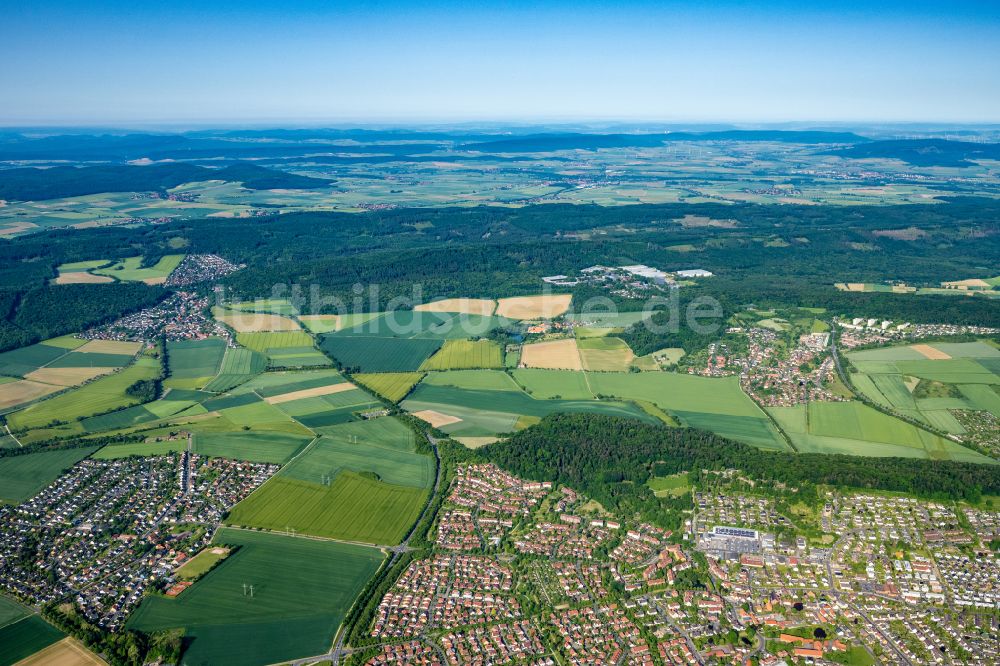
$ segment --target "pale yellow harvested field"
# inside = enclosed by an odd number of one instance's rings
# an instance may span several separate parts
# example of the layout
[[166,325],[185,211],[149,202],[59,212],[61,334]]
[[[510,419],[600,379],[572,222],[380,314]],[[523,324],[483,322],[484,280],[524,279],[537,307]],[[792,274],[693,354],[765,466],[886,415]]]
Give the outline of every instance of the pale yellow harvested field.
[[452,298],[414,306],[415,311],[458,313],[487,316],[492,314],[496,308],[496,302],[490,299],[458,298]]
[[40,368],[25,375],[25,379],[65,387],[76,386],[97,377],[113,372],[118,368],[110,367],[70,367],[66,368]]
[[5,409],[31,401],[62,389],[63,387],[49,384],[45,384],[28,380],[20,380],[0,385],[0,409]]
[[265,398],[265,401],[270,404],[278,404],[309,397],[316,397],[333,394],[355,389],[355,385],[349,382],[342,383],[324,386],[301,390],[269,397]]
[[14,666],[103,666],[107,663],[91,652],[77,640],[71,637],[67,637],[18,662]]
[[473,449],[481,448],[482,447],[498,441],[498,438],[494,437],[455,437],[454,439],[468,448]]
[[916,288],[908,286],[902,285],[892,285],[892,293],[912,293],[916,291]]
[[86,272],[69,272],[65,273],[61,273],[52,283],[60,285],[67,284],[101,284],[114,282],[112,277],[101,275],[97,275]]
[[136,353],[140,350],[142,343],[138,342],[107,340],[92,340],[75,350],[79,352],[92,353],[104,353],[113,354],[132,355]]
[[167,278],[166,276],[160,276],[158,277],[152,277],[143,279],[142,282],[148,285],[160,285],[165,283]]
[[528,320],[533,319],[550,319],[565,313],[569,308],[572,298],[572,294],[551,294],[537,296],[505,298],[499,300],[496,315],[512,319]]
[[582,370],[583,366],[575,338],[564,339],[531,344],[523,346],[520,361],[524,367],[533,368]]
[[846,286],[848,291],[864,292],[865,288],[865,283],[847,283]]
[[213,311],[213,317],[218,321],[229,326],[239,333],[300,330],[298,323],[287,317],[273,314],[233,311],[215,307]]
[[935,360],[944,360],[951,359],[950,355],[938,349],[926,344],[915,344],[910,347],[924,356],[928,359]]
[[965,280],[955,281],[942,283],[942,286],[952,288],[962,289],[977,288],[991,289],[992,287],[989,283],[981,279],[967,279]]
[[424,410],[413,413],[413,416],[425,421],[436,428],[452,424],[462,422],[460,418],[448,415],[432,410]]

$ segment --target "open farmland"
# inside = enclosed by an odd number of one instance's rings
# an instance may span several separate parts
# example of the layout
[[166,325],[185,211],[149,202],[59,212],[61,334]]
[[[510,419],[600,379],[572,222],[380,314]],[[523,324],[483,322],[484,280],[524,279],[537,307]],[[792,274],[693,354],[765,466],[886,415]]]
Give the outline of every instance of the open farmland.
[[102,275],[112,277],[120,281],[129,281],[142,282],[153,285],[164,283],[169,275],[180,263],[186,255],[180,254],[162,256],[156,263],[150,266],[144,266],[144,256],[131,257],[115,262],[105,268],[96,268],[89,271],[97,275]]
[[216,306],[212,310],[212,315],[215,320],[231,328],[238,333],[270,332],[279,331],[298,331],[302,329],[296,321],[286,316],[271,313],[228,309]]
[[156,376],[159,370],[159,364],[154,358],[142,357],[130,366],[115,374],[103,377],[81,387],[35,404],[25,409],[9,415],[8,419],[11,429],[19,430],[43,426],[55,421],[60,422],[67,422],[136,404],[139,400],[125,394],[125,389],[140,379],[150,379]]
[[417,371],[426,359],[436,352],[443,344],[442,340],[430,338],[403,339],[379,337],[341,336],[325,336],[320,347],[332,356],[345,368],[354,368],[363,373],[394,372],[408,372]]
[[562,398],[574,400],[583,400],[596,398],[587,382],[587,376],[582,371],[554,370],[521,368],[512,371],[513,378],[533,397],[540,399]]
[[457,298],[452,298],[421,304],[414,307],[414,311],[463,313],[484,316],[492,315],[496,309],[496,302],[491,299]]
[[434,370],[448,370],[490,368],[503,368],[503,354],[501,348],[496,342],[489,340],[446,340],[440,350],[422,364],[420,369],[425,371]]
[[84,646],[81,642],[74,638],[67,637],[18,662],[18,666],[103,666],[107,663]]
[[583,369],[576,338],[562,339],[523,345],[520,362],[523,367],[534,368],[578,370]]
[[342,315],[330,314],[308,315],[302,315],[298,318],[308,330],[315,334],[330,333],[358,326],[372,319],[380,317],[382,313],[375,312],[371,313],[349,314]]
[[171,341],[167,343],[169,377],[164,384],[169,387],[190,389],[203,387],[210,382],[218,375],[227,351],[225,341],[219,338],[208,338],[203,340]]
[[428,374],[422,383],[431,386],[449,386],[457,388],[475,390],[486,390],[519,391],[520,387],[511,378],[506,372],[495,370],[457,370],[445,372],[439,372]]
[[568,310],[572,300],[572,294],[548,294],[535,296],[505,298],[499,299],[496,314],[509,319],[520,320],[551,319],[560,316]]
[[270,365],[276,367],[309,367],[330,365],[330,360],[315,348],[312,337],[306,332],[301,330],[278,332],[258,332],[238,333],[237,338],[238,342],[248,349],[262,353],[267,357]]
[[420,372],[404,372],[402,373],[389,373],[357,374],[353,375],[353,379],[366,388],[393,402],[400,402],[425,375]]
[[614,337],[589,337],[577,340],[581,361],[584,369],[590,371],[619,372],[627,372],[630,367],[635,356],[630,347],[621,339]]
[[15,380],[0,384],[0,412],[5,411],[43,397],[52,393],[62,390],[62,386],[49,383],[43,383],[26,380]]
[[278,432],[254,431],[246,432],[242,431],[230,432],[196,431],[193,435],[193,449],[196,453],[213,457],[222,457],[252,461],[283,464],[289,460],[311,441],[309,436]]
[[64,634],[37,615],[33,614],[4,626],[0,627],[0,666],[9,666],[28,658],[62,639]]
[[389,545],[399,543],[419,516],[427,496],[427,489],[391,485],[344,470],[328,486],[278,475],[267,482],[257,491],[234,508],[227,519],[228,524],[282,531],[291,528],[302,534],[352,541]]
[[32,496],[50,483],[64,471],[92,453],[98,447],[77,447],[12,456],[0,457],[0,500],[9,503],[19,503]]
[[[221,528],[213,540],[213,544],[237,548],[235,552],[176,599],[147,597],[128,623],[130,628],[151,632],[183,627],[191,642],[183,663],[198,664],[269,664],[321,653],[329,649],[336,631],[355,598],[385,557],[376,549],[346,544]],[[244,584],[254,585],[253,597],[244,594]]]
[[39,343],[6,352],[0,354],[0,375],[22,377],[29,373],[47,365],[67,354],[73,350],[83,346],[86,341],[67,336],[67,337],[52,339]]
[[267,359],[263,354],[244,348],[226,348],[218,375],[203,388],[207,390],[217,392],[227,391],[247,381],[266,370]]

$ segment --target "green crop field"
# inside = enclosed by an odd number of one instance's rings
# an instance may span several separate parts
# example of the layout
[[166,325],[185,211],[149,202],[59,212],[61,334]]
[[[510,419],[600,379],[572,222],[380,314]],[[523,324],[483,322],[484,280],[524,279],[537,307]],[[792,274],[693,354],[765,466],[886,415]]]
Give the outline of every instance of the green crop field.
[[[6,352],[0,354],[0,375],[15,376],[20,377],[31,372],[56,360],[78,347],[83,345],[87,341],[66,337],[51,340]],[[67,345],[73,342],[73,346]]]
[[270,313],[282,315],[297,315],[298,311],[293,303],[286,299],[260,299],[252,301],[242,302],[226,304],[229,308],[243,311],[254,312]]
[[539,399],[562,398],[574,400],[587,400],[595,397],[588,385],[586,374],[580,371],[537,369],[516,369],[511,372],[515,380],[519,383],[534,397]]
[[400,402],[425,375],[420,372],[406,372],[404,373],[385,373],[357,374],[353,375],[353,379],[360,384],[387,399],[393,402]]
[[[331,647],[335,633],[352,603],[383,560],[383,554],[376,549],[354,545],[220,528],[212,543],[238,548],[229,557],[177,598],[147,597],[129,621],[128,628],[145,631],[184,628],[190,645],[183,658],[183,664],[230,664],[251,665],[276,663],[325,652]],[[244,584],[254,586],[253,596],[244,593]]]
[[193,450],[197,453],[212,457],[220,457],[259,462],[283,464],[308,444],[311,438],[307,436],[276,432],[239,431],[235,432],[202,432],[196,431],[193,435]]
[[432,457],[397,449],[380,447],[359,439],[357,443],[332,435],[326,435],[318,440],[280,472],[282,476],[315,483],[324,483],[334,478],[343,470],[376,474],[379,480],[392,485],[428,488],[434,483],[434,463]]
[[92,269],[88,271],[98,275],[104,275],[115,278],[121,281],[135,281],[158,280],[166,277],[178,266],[185,255],[181,254],[166,255],[161,258],[152,266],[142,268],[143,256],[130,257],[114,263],[105,268]]
[[330,337],[379,337],[401,339],[464,339],[481,337],[494,328],[510,325],[511,321],[502,317],[455,313],[405,310],[398,310],[383,313],[377,317],[369,319],[355,318]]
[[30,610],[14,600],[4,596],[0,595],[0,627],[7,625],[14,621],[28,616],[31,612]]
[[520,391],[520,387],[511,378],[506,372],[495,370],[457,370],[446,372],[439,372],[428,374],[423,381],[423,385],[438,386],[449,386],[457,388],[475,390],[487,390]]
[[321,396],[300,399],[281,403],[276,405],[279,409],[309,428],[327,427],[351,421],[356,419],[356,412],[366,411],[382,405],[361,389],[354,388],[347,391]]
[[276,367],[305,367],[330,365],[330,360],[315,348],[312,337],[306,331],[298,330],[296,331],[264,332],[242,333],[237,334],[237,339],[240,344],[249,349],[262,353],[268,357],[270,364]]
[[172,341],[167,343],[169,375],[166,385],[178,388],[198,388],[210,382],[219,372],[227,351],[225,341],[219,338],[210,338],[202,340]]
[[92,453],[98,447],[81,447],[41,452],[0,458],[0,500],[10,503],[19,503],[33,496],[56,478],[64,471]]
[[[328,428],[325,433],[334,439],[368,445],[375,447],[406,452],[414,452],[416,448],[416,436],[411,428],[393,416],[388,416],[375,419],[342,424],[334,427]],[[373,455],[380,455],[377,451],[373,451]]]
[[624,372],[628,370],[634,358],[634,354],[628,345],[620,338],[612,337],[589,337],[579,339],[577,343],[584,369],[591,371],[616,372]]
[[8,666],[16,663],[30,656],[56,642],[64,638],[64,634],[37,615],[31,615],[22,619],[0,627],[0,666]]
[[428,493],[427,489],[391,485],[344,470],[328,485],[299,480],[282,475],[274,477],[232,510],[227,520],[228,524],[282,531],[291,528],[302,534],[376,544],[391,545],[399,543],[420,514]]
[[130,366],[117,373],[103,377],[77,388],[30,406],[7,417],[12,430],[19,430],[44,426],[54,421],[69,422],[89,416],[132,405],[139,402],[134,398],[125,394],[125,390],[137,380],[154,378],[159,370],[159,363],[154,358],[142,357]]
[[477,340],[479,341],[448,339],[438,351],[421,365],[420,370],[447,370],[493,368],[503,368],[503,354],[499,345],[495,342],[488,340]]
[[667,372],[644,373],[587,373],[587,380],[595,394],[648,401],[678,417],[687,425],[709,431],[763,448],[774,449],[788,449],[762,411],[743,392],[736,377],[710,378]]
[[227,348],[217,377],[203,387],[207,390],[217,392],[227,391],[247,381],[253,377],[261,373],[266,369],[267,359],[263,354],[244,348]]
[[310,369],[312,370],[270,372],[261,375],[241,386],[235,393],[255,392],[264,398],[325,386],[340,384],[346,381],[341,373],[334,369]]
[[423,362],[441,347],[442,343],[440,339],[408,339],[381,337],[342,336],[325,336],[320,347],[347,368],[357,368],[363,373],[392,372],[408,372],[417,371]]
[[187,437],[173,440],[157,442],[153,441],[122,444],[114,444],[108,445],[95,452],[91,457],[95,459],[114,459],[132,456],[155,456],[184,451],[187,447]]

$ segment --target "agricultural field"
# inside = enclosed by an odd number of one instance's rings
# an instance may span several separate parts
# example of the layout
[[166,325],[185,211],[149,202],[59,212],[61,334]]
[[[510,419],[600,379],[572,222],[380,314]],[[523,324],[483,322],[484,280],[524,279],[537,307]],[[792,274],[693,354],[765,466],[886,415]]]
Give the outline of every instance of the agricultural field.
[[574,400],[588,400],[596,397],[590,388],[585,373],[578,371],[533,369],[522,368],[511,371],[513,378],[534,398],[543,399],[562,398]]
[[614,372],[627,372],[631,366],[635,357],[630,347],[621,338],[611,337],[587,337],[578,340],[577,344],[583,368],[589,371]]
[[950,410],[987,411],[1000,418],[1000,350],[981,342],[966,343],[939,343],[877,348],[848,354],[848,359],[857,371],[851,374],[851,381],[856,390],[875,403],[948,433],[962,435],[965,431]]
[[70,422],[90,416],[130,406],[139,402],[136,398],[126,395],[125,390],[137,380],[155,378],[159,371],[159,363],[155,358],[141,357],[132,365],[117,373],[100,378],[81,387],[37,403],[17,412],[10,414],[7,418],[12,431],[45,426],[52,422]]
[[495,301],[491,299],[459,298],[451,298],[418,305],[413,308],[416,311],[461,313],[474,315],[489,316],[493,314],[496,309],[497,305]]
[[370,390],[393,402],[398,402],[404,398],[417,383],[424,377],[424,373],[418,372],[405,372],[401,373],[389,373],[355,374],[352,378],[361,385]]
[[258,300],[231,303],[227,305],[229,309],[250,312],[258,312],[271,313],[281,315],[294,315],[298,314],[298,310],[292,302],[286,299],[256,299]]
[[372,337],[331,335],[323,338],[321,348],[339,362],[343,367],[356,369],[362,373],[397,372],[414,372],[443,345],[443,340],[431,338],[401,339],[386,337]]
[[366,322],[381,316],[381,312],[339,315],[333,314],[303,315],[298,318],[306,328],[313,334],[325,334],[360,326]]
[[239,334],[246,333],[287,331],[301,331],[301,327],[295,320],[283,315],[249,310],[229,309],[216,306],[212,310],[212,315],[215,320],[231,328]]
[[91,274],[111,277],[119,281],[128,282],[143,282],[150,285],[163,284],[168,276],[180,263],[186,255],[180,254],[162,256],[156,263],[150,266],[144,266],[144,257],[140,256],[126,258],[112,263],[106,267],[90,269]]
[[523,367],[534,368],[578,370],[583,369],[576,338],[561,339],[523,345],[521,351],[520,365]]
[[[150,632],[184,627],[186,637],[192,639],[183,661],[189,664],[270,664],[325,652],[330,648],[335,634],[351,604],[382,562],[384,555],[376,549],[362,546],[231,529],[219,529],[212,544],[237,549],[224,561],[175,599],[156,596],[146,598],[130,620],[128,628]],[[244,593],[244,584],[254,586],[253,596]]]
[[239,333],[236,338],[241,345],[251,350],[264,354],[268,359],[270,366],[279,368],[296,367],[313,367],[331,365],[330,360],[323,354],[315,348],[312,338],[307,332],[300,330],[277,332],[255,332]]
[[60,475],[64,471],[95,451],[97,447],[77,447],[0,458],[0,502],[17,504],[34,495]]
[[202,340],[172,341],[167,342],[169,377],[165,380],[164,385],[171,388],[188,389],[202,388],[215,379],[219,373],[227,350],[225,341],[220,338],[209,338]]
[[496,342],[489,340],[458,340],[450,339],[445,341],[443,346],[431,357],[422,363],[420,370],[426,371],[435,370],[450,370],[492,368],[503,368],[503,351]]
[[710,431],[720,435],[767,449],[787,450],[787,446],[764,413],[742,392],[737,377],[711,378],[664,372],[643,373],[587,373],[587,380],[595,395],[606,395],[628,400],[647,401],[666,411],[686,425]]
[[964,447],[885,414],[856,401],[812,403],[807,407],[773,407],[768,410],[801,452],[871,456],[912,457],[982,463],[992,462],[989,458]]
[[6,352],[0,354],[0,375],[11,377],[23,377],[28,374],[48,365],[66,355],[72,351],[85,345],[87,341],[69,336],[51,339],[39,343]]
[[[32,614],[0,627],[0,666],[9,666],[31,657],[42,650],[63,639],[65,635],[36,614]],[[40,664],[46,662],[34,662]]]
[[301,534],[374,544],[391,545],[399,543],[419,516],[428,494],[426,489],[403,486],[393,486],[350,471],[343,471],[327,485],[278,475],[267,482],[257,491],[234,508],[227,519],[227,524],[279,531],[294,529]]
[[[231,524],[277,530],[291,527],[303,534],[385,544],[396,543],[419,514],[434,479],[434,460],[430,455],[415,453],[415,434],[405,425],[390,416],[377,419],[337,425],[325,429],[324,434],[256,492],[234,508],[229,519]],[[374,511],[374,517],[362,508],[370,504]]]
[[569,308],[572,301],[572,294],[548,294],[535,296],[505,298],[499,299],[496,311],[497,315],[508,319],[519,320],[552,319],[564,314]]
[[67,637],[18,662],[18,666],[103,666],[108,663],[86,648],[84,644],[72,637]]
[[206,390],[216,392],[223,392],[233,389],[265,371],[267,363],[266,357],[261,353],[240,347],[238,348],[226,348],[218,375],[202,388]]
[[445,372],[439,372],[428,374],[423,381],[423,385],[436,386],[449,386],[462,389],[479,390],[490,390],[519,391],[520,387],[511,378],[506,372],[495,370],[456,370]]

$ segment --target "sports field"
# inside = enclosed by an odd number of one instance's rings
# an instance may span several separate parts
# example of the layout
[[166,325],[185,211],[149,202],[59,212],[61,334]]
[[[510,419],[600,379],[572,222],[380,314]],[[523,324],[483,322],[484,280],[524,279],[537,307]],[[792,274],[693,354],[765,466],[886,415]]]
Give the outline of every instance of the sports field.
[[191,581],[199,578],[212,569],[218,563],[225,559],[231,552],[230,548],[215,545],[206,547],[189,560],[176,571],[176,575],[178,579]]
[[274,477],[232,510],[227,520],[228,524],[282,531],[290,528],[307,535],[376,544],[393,545],[399,543],[419,516],[428,494],[426,489],[386,484],[350,471],[343,471],[327,485],[292,478],[282,475]]
[[387,373],[357,374],[353,375],[353,379],[366,388],[393,402],[400,402],[425,375],[420,372],[405,372],[403,373]]
[[635,356],[630,347],[621,338],[611,337],[585,337],[577,341],[581,361],[584,369],[590,371],[617,372],[627,372],[630,367]]
[[109,276],[121,281],[131,281],[144,282],[148,284],[162,284],[173,270],[179,265],[185,255],[179,254],[162,256],[154,265],[143,267],[143,256],[131,257],[115,262],[104,268],[96,268],[89,271],[94,274]]
[[334,357],[344,368],[355,368],[364,373],[393,372],[408,372],[417,371],[423,363],[443,345],[442,340],[430,338],[405,339],[381,337],[353,336],[324,336],[321,346],[323,350]]
[[511,319],[519,320],[550,319],[560,316],[568,310],[572,300],[572,294],[549,294],[534,296],[505,298],[499,299],[496,311],[497,315]]
[[60,475],[64,470],[68,469],[94,451],[98,447],[80,447],[47,451],[15,456],[0,457],[0,501],[11,503],[19,503],[34,495]]
[[575,338],[562,339],[523,345],[521,352],[521,365],[530,368],[581,370],[583,367]]
[[159,363],[156,359],[145,357],[138,359],[134,364],[117,373],[99,378],[88,384],[35,404],[7,416],[12,431],[43,426],[53,421],[68,422],[89,416],[136,404],[138,400],[125,394],[125,389],[140,379],[151,379],[159,373]]
[[64,638],[64,634],[37,615],[33,614],[0,627],[0,666],[9,666],[29,657]]
[[[332,644],[334,635],[353,601],[383,560],[383,554],[374,548],[324,541],[221,528],[216,534],[213,543],[238,548],[227,559],[174,600],[156,596],[146,598],[129,621],[128,628],[146,631],[157,631],[183,627],[191,642],[183,660],[184,664],[229,664],[252,665],[276,663],[325,652]],[[253,596],[245,589],[244,585],[253,587]]]
[[434,370],[448,370],[490,368],[503,368],[503,354],[499,344],[490,340],[459,340],[451,339],[445,341],[443,346],[431,357],[423,362],[420,369],[425,371]]

